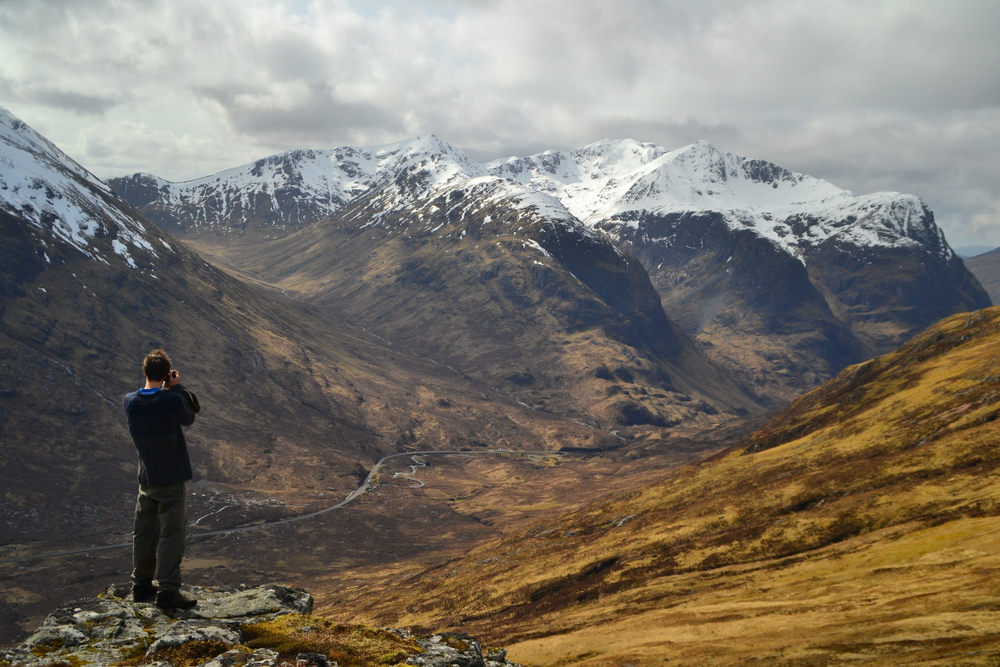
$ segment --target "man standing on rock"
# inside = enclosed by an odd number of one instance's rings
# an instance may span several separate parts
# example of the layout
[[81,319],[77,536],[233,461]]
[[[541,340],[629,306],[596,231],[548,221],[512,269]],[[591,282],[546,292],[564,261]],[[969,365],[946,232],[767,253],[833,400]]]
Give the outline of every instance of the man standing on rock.
[[[186,526],[185,484],[193,475],[182,427],[193,423],[198,410],[197,399],[181,385],[180,376],[176,370],[171,370],[171,360],[162,349],[151,351],[144,359],[142,369],[146,380],[145,387],[124,396],[123,403],[129,430],[139,456],[138,480],[139,489],[134,518],[132,593],[134,602],[152,602],[164,609],[184,609],[194,607],[198,601],[181,595],[181,562],[185,548]],[[159,587],[153,585],[154,575]]]

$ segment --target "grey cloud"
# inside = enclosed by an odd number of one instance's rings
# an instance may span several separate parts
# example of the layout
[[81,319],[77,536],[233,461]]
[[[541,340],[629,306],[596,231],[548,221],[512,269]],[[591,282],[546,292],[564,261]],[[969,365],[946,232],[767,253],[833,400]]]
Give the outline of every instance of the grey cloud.
[[1000,4],[992,1],[870,0],[793,1],[789,0],[632,0],[626,4],[595,0],[443,0],[363,2],[351,0],[281,3],[276,0],[33,2],[0,1],[0,95],[14,98],[27,122],[51,129],[65,150],[86,149],[95,169],[131,169],[187,178],[283,149],[381,143],[433,132],[483,161],[509,155],[578,147],[599,139],[629,137],[674,148],[704,138],[729,151],[770,160],[862,193],[886,188],[914,193],[931,203],[952,240],[1000,242],[1000,20]]
[[214,89],[201,89],[199,93],[221,105],[230,124],[236,132],[273,142],[277,139],[288,142],[289,138],[309,142],[325,142],[330,136],[345,137],[357,136],[374,127],[389,133],[398,133],[404,129],[398,116],[369,103],[355,103],[338,100],[334,87],[318,84],[307,87],[305,96],[286,105],[269,103],[266,92],[237,92]]
[[47,88],[40,88],[26,93],[23,98],[51,107],[68,111],[80,115],[101,115],[123,102],[119,97],[88,95],[66,90]]

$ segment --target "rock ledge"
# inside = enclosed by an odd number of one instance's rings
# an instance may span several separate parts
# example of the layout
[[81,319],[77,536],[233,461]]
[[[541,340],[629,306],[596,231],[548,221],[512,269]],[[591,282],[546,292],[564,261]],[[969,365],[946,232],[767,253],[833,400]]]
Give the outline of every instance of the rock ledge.
[[[314,598],[304,590],[275,585],[214,588],[188,587],[184,591],[200,600],[195,608],[167,613],[153,604],[131,602],[129,584],[115,584],[97,597],[77,600],[56,609],[26,641],[17,647],[0,651],[0,667],[27,667],[92,665],[98,667],[116,665],[127,660],[157,667],[174,667],[160,658],[195,641],[199,647],[218,647],[197,664],[201,667],[336,667],[337,663],[324,654],[307,652],[282,658],[277,651],[260,647],[251,648],[243,631],[252,632],[254,624],[273,620],[289,614],[311,615]],[[506,649],[495,649],[484,653],[478,640],[462,634],[419,636],[402,629],[371,630],[396,641],[388,633],[408,642],[413,653],[405,658],[405,664],[424,667],[521,667],[506,660]]]

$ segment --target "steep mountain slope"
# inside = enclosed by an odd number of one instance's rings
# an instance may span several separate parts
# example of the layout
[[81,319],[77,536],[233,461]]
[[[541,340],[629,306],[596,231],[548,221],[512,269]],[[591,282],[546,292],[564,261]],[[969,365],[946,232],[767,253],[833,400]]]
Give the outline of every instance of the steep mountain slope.
[[1000,248],[998,248],[974,257],[964,260],[966,266],[973,274],[986,290],[992,300],[996,303],[1000,303]]
[[214,246],[226,260],[314,303],[346,314],[351,321],[396,344],[433,358],[534,408],[598,426],[710,426],[737,415],[760,412],[758,407],[735,387],[667,319],[646,274],[636,261],[620,253],[602,236],[587,230],[553,198],[489,175],[458,152],[433,138],[385,148],[401,156],[391,176],[332,216],[285,238],[266,243]]
[[679,470],[655,485],[612,496],[519,535],[477,548],[461,559],[407,579],[382,582],[378,596],[360,588],[330,612],[361,617],[383,622],[444,629],[461,625],[494,641],[514,642],[512,658],[524,662],[595,665],[615,661],[649,665],[680,659],[695,664],[735,664],[824,665],[859,659],[874,664],[992,664],[1000,655],[1000,596],[993,573],[1000,562],[1000,491],[995,482],[1000,459],[997,418],[1000,413],[1000,307],[948,318],[890,354],[843,371],[836,379],[796,401],[752,436],[705,462]]
[[772,163],[725,154],[704,141],[669,152],[656,145],[626,140],[599,142],[569,153],[557,152],[490,162],[490,172],[557,196],[585,225],[605,231],[619,246],[641,260],[661,294],[666,312],[728,369],[755,378],[761,395],[787,399],[825,380],[845,365],[892,349],[944,315],[990,306],[989,298],[950,249],[928,208],[914,196],[888,193],[857,196],[824,181],[789,171]]
[[[0,518],[0,544],[56,539],[62,549],[87,535],[88,545],[128,529],[135,484],[135,456],[120,407],[121,396],[141,384],[141,356],[157,346],[168,348],[186,384],[198,393],[204,409],[191,433],[193,463],[203,491],[238,490],[247,492],[244,517],[280,513],[284,493],[348,492],[378,457],[413,445],[426,449],[490,445],[554,449],[567,444],[588,443],[594,438],[586,427],[537,414],[426,359],[390,347],[330,314],[276,294],[266,293],[235,280],[134,214],[102,183],[8,112],[0,110],[0,439]],[[206,500],[193,499],[192,514]]]

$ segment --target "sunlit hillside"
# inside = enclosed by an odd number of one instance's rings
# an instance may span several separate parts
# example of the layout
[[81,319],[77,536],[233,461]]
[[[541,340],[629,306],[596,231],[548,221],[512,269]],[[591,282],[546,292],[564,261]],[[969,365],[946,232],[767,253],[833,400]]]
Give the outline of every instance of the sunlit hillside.
[[511,658],[529,664],[739,664],[823,665],[832,664],[995,664],[1000,657],[1000,493],[996,471],[1000,457],[1000,307],[946,319],[893,353],[847,369],[825,386],[801,398],[747,439],[709,460],[682,469],[651,486],[606,498],[520,535],[479,547],[460,560],[371,590],[362,587],[330,609],[385,624],[462,629],[512,646]]

